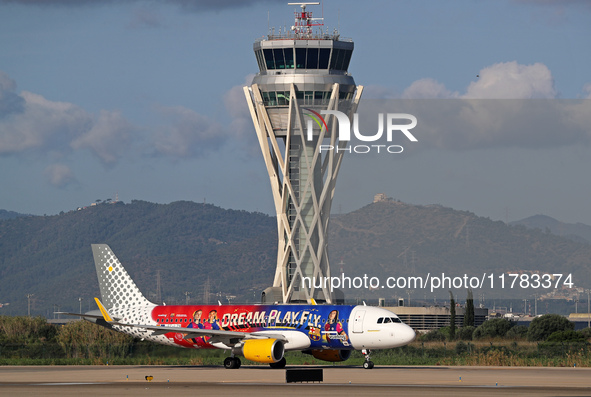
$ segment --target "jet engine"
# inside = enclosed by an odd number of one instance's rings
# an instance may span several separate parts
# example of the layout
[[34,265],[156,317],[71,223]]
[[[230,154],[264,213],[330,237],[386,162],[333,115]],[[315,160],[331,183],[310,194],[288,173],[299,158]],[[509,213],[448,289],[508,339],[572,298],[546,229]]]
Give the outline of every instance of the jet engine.
[[309,350],[309,354],[316,358],[324,361],[335,362],[346,361],[351,355],[352,350],[338,350]]
[[284,344],[282,341],[275,339],[250,339],[243,342],[240,346],[233,349],[233,353],[244,356],[246,359],[260,363],[275,363],[281,360],[284,355]]

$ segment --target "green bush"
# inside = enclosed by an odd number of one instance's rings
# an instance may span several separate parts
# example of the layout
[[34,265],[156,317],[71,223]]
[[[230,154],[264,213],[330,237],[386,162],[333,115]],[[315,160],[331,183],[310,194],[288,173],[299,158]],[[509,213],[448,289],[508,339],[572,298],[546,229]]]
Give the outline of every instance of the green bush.
[[513,339],[513,340],[524,339],[527,337],[528,327],[524,325],[516,325],[509,329],[506,334],[506,338]]
[[490,338],[500,337],[504,337],[509,330],[512,326],[512,323],[506,319],[500,318],[494,318],[486,321],[475,329],[473,336],[475,339]]
[[591,328],[585,328],[579,331],[582,335],[583,335],[585,339],[590,339],[591,337]]
[[455,354],[457,355],[461,355],[465,353],[469,352],[469,345],[461,340],[457,342],[455,348]]
[[475,326],[466,326],[461,328],[456,332],[457,338],[457,339],[462,340],[472,340],[473,338],[473,334],[475,330]]
[[428,332],[419,337],[419,340],[428,342],[433,341],[444,341],[446,340],[446,336],[438,329],[436,329]]
[[547,338],[547,342],[552,342],[573,341],[583,341],[586,339],[584,335],[579,332],[571,330],[565,331],[557,331],[553,333]]
[[537,341],[546,340],[553,332],[561,331],[574,330],[574,324],[564,317],[556,314],[548,314],[535,318],[531,323],[528,330],[527,337],[529,341]]

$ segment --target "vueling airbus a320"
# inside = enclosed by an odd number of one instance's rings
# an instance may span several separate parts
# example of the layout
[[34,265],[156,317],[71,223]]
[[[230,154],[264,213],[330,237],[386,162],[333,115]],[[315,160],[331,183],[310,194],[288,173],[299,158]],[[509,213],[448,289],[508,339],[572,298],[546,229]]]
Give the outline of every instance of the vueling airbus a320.
[[284,352],[298,350],[312,355],[317,359],[334,362],[347,360],[353,350],[362,350],[365,357],[364,368],[373,369],[373,363],[370,359],[370,349],[384,349],[402,346],[411,342],[415,337],[414,331],[391,312],[381,308],[364,306],[326,305],[296,305],[286,304],[264,305],[155,305],[145,298],[108,245],[92,245],[102,300],[95,298],[100,311],[92,311],[81,315],[84,319],[117,331],[158,343],[187,348],[217,348],[227,350],[230,356],[225,359],[224,366],[229,369],[239,368],[241,364],[239,356],[258,363],[267,363],[273,368],[284,368],[286,364]]

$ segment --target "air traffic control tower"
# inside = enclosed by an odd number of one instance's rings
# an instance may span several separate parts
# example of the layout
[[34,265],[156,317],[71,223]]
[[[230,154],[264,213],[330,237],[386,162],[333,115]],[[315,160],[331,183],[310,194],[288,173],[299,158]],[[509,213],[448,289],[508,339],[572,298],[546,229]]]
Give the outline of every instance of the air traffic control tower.
[[[262,302],[302,303],[314,299],[318,302],[337,303],[329,284],[325,285],[319,281],[331,276],[327,248],[329,218],[336,180],[349,141],[339,141],[337,118],[324,111],[341,111],[351,120],[359,101],[363,87],[356,85],[348,69],[354,46],[352,39],[341,38],[337,30],[331,33],[322,31],[322,18],[314,18],[305,7],[319,3],[287,3],[298,7],[295,12],[295,22],[290,31],[272,33],[254,42],[254,50],[259,69],[250,87],[243,87],[270,180],[277,217],[278,233],[278,247],[277,266],[273,286],[263,291]],[[316,284],[301,281],[316,278]]]

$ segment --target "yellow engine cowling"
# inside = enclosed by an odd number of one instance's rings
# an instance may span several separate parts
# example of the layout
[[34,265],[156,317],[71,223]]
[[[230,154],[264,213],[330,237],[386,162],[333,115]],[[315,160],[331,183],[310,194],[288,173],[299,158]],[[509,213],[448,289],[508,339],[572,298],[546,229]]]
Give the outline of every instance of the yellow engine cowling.
[[333,362],[337,362],[346,361],[350,357],[352,350],[338,350],[311,350],[310,353],[316,358],[324,361]]
[[246,359],[260,363],[275,363],[281,360],[284,354],[284,345],[282,341],[275,339],[251,339],[244,341],[238,352],[235,351],[235,353],[243,355]]

